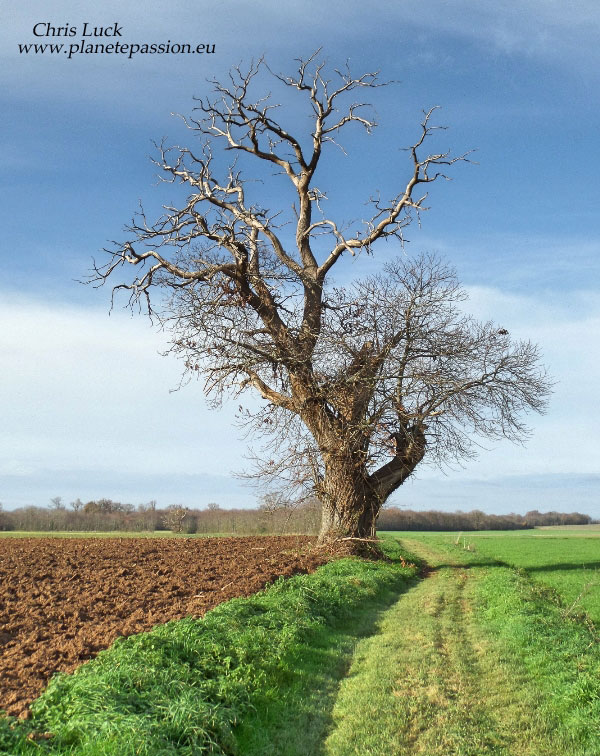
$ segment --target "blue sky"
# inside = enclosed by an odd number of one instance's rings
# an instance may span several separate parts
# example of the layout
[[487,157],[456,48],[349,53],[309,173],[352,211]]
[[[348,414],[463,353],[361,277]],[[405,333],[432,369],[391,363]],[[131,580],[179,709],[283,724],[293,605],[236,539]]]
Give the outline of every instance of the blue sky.
[[[600,299],[599,174],[600,11],[594,0],[567,5],[549,0],[484,3],[477,0],[407,2],[249,2],[242,0],[126,4],[68,1],[15,3],[4,2],[0,35],[0,109],[3,186],[0,297],[0,499],[7,508],[28,503],[45,505],[52,496],[87,499],[106,495],[136,504],[155,497],[162,506],[177,502],[200,506],[216,500],[223,506],[254,504],[255,495],[230,476],[242,466],[245,443],[235,425],[233,408],[209,412],[198,384],[177,391],[180,365],[159,355],[165,339],[143,319],[117,309],[109,316],[109,292],[77,284],[109,239],[119,239],[140,198],[150,210],[171,197],[155,185],[152,139],[187,140],[173,112],[190,113],[193,97],[209,93],[208,78],[224,76],[232,65],[264,54],[274,70],[290,71],[293,59],[320,48],[333,68],[349,60],[353,73],[380,70],[382,79],[398,82],[373,94],[380,127],[368,139],[356,131],[343,138],[348,155],[332,154],[328,189],[334,205],[349,216],[361,216],[363,203],[374,190],[390,191],[402,181],[406,157],[401,150],[416,136],[422,109],[439,104],[438,122],[450,127],[438,136],[440,145],[458,153],[474,148],[477,164],[455,166],[453,181],[435,185],[421,229],[410,229],[410,250],[437,251],[453,263],[471,294],[470,310],[479,317],[494,319],[515,336],[538,342],[557,385],[547,416],[531,420],[534,433],[525,448],[496,442],[475,461],[446,474],[425,468],[394,496],[396,505],[504,512],[544,509],[581,510],[600,517],[600,437],[598,409]],[[35,40],[31,29],[37,22],[81,27],[121,25],[123,43],[178,42],[216,44],[214,55],[80,56],[19,54],[18,43],[79,41],[80,37]],[[344,276],[363,273],[391,252],[350,264]]]

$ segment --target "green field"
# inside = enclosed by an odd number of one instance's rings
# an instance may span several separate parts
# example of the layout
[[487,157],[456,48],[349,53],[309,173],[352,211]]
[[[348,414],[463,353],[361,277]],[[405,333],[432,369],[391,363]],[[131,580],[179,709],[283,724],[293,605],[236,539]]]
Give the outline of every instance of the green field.
[[26,722],[0,718],[0,754],[48,753],[75,756],[210,754],[246,756],[594,756],[600,755],[600,604],[596,579],[600,558],[600,529],[582,528],[480,533],[383,533],[390,561],[373,563],[349,558],[333,562],[308,575],[281,581],[255,597],[227,602],[198,620],[183,620],[156,628],[153,632],[120,640],[73,675],[57,677],[33,707],[33,718]]
[[453,554],[457,549],[455,542],[459,540],[459,547],[471,546],[474,554],[483,559],[494,560],[515,567],[524,569],[532,579],[556,589],[572,612],[585,610],[600,627],[600,526],[589,526],[585,528],[547,528],[519,531],[495,531],[445,534],[432,534],[408,532],[389,534],[401,539],[412,539],[429,545],[440,551]]

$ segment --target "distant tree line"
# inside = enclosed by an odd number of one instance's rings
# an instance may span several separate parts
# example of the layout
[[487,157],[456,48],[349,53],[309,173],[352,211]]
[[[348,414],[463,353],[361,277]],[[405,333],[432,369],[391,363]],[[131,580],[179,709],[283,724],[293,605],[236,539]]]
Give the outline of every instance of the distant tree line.
[[[109,532],[113,531],[140,532],[170,531],[186,534],[218,533],[243,535],[297,533],[315,534],[319,532],[321,517],[321,505],[316,498],[305,501],[302,505],[290,506],[280,495],[268,494],[262,498],[258,507],[250,509],[226,509],[214,502],[201,509],[174,505],[167,508],[159,508],[155,500],[135,506],[103,498],[83,503],[79,498],[65,506],[61,497],[53,497],[48,507],[28,506],[9,511],[0,509],[0,531],[80,532]],[[587,525],[598,521],[582,513],[541,512],[534,510],[525,514],[491,515],[478,510],[468,512],[416,511],[391,507],[382,510],[378,520],[378,529],[405,531],[457,531],[526,529],[540,526],[573,525]]]
[[66,506],[60,497],[53,498],[48,507],[28,506],[9,511],[0,509],[0,530],[6,531],[79,532],[109,532],[114,531],[137,532],[172,531],[186,534],[205,533],[230,533],[244,535],[294,533],[318,533],[321,514],[320,506],[316,500],[310,500],[297,507],[285,506],[277,497],[265,496],[258,507],[251,509],[225,509],[215,502],[202,509],[189,508],[178,505],[161,508],[153,501],[135,506],[104,498],[83,503],[79,498]]
[[595,522],[590,516],[584,514],[552,512],[542,513],[536,510],[531,511],[524,515],[515,514],[499,515],[487,514],[479,510],[467,512],[415,511],[391,507],[383,510],[378,519],[378,530],[448,531],[503,530],[511,530],[532,528],[540,526],[573,525],[586,525]]

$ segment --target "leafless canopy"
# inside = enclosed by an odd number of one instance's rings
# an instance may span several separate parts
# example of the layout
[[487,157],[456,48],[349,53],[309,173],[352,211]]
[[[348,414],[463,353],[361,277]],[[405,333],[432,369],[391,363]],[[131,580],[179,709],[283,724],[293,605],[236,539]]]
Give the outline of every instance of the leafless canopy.
[[[468,157],[426,152],[436,108],[425,111],[413,145],[408,149],[407,178],[390,199],[370,199],[367,219],[347,225],[325,214],[326,195],[315,183],[323,151],[351,127],[370,131],[376,126],[367,103],[351,101],[357,92],[380,86],[376,72],[354,77],[347,69],[335,71],[330,79],[313,55],[291,76],[272,74],[262,59],[245,71],[235,67],[226,83],[214,81],[214,100],[200,100],[192,118],[184,120],[198,144],[197,148],[157,146],[162,179],[187,187],[187,197],[151,224],[142,210],[128,227],[129,239],[110,250],[108,262],[95,270],[98,283],[114,277],[118,268],[133,266],[138,275],[113,287],[129,291],[131,303],[142,302],[166,319],[173,331],[172,351],[184,358],[187,372],[204,377],[206,392],[218,403],[224,393],[237,396],[253,388],[265,401],[258,411],[241,410],[250,427],[269,436],[271,447],[260,471],[310,487],[319,496],[329,514],[324,527],[362,535],[371,532],[379,507],[425,456],[441,463],[473,454],[473,437],[522,439],[527,430],[520,419],[524,410],[542,411],[549,389],[535,346],[511,342],[505,331],[465,316],[460,305],[465,298],[452,270],[431,256],[389,262],[384,271],[345,287],[332,287],[327,275],[344,257],[373,252],[376,242],[394,237],[401,246],[407,226],[425,209],[428,184],[445,177],[448,167]],[[312,120],[309,134],[294,135],[276,119],[278,106],[269,95],[257,98],[252,91],[265,73],[301,98]],[[256,198],[263,187],[247,180],[241,169],[253,164],[260,179],[265,167],[284,176],[292,196],[291,206],[263,207]],[[168,298],[150,296],[155,289],[169,292]],[[229,165],[222,163],[223,153],[235,156]],[[357,193],[365,177],[356,175]]]

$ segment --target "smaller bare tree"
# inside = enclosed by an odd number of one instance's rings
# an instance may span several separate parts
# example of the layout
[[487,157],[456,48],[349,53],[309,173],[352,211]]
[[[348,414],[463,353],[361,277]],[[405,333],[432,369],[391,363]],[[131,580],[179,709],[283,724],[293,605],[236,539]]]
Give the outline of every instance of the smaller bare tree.
[[50,501],[51,509],[56,510],[64,510],[65,508],[63,501],[61,496],[56,496],[50,499]]
[[177,533],[181,533],[183,529],[183,523],[188,514],[188,510],[184,507],[180,505],[174,505],[169,507],[166,514],[163,519],[164,525],[174,532]]

